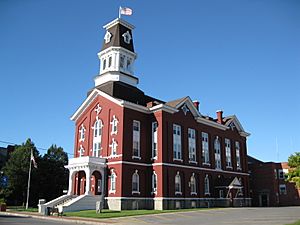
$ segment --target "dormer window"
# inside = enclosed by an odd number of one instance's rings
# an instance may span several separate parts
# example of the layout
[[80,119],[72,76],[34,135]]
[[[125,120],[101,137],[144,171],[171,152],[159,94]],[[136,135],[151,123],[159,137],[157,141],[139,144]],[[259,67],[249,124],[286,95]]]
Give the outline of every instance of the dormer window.
[[107,31],[104,37],[105,42],[106,44],[110,42],[112,36],[110,32]]
[[124,39],[124,42],[128,44],[130,44],[130,42],[132,38],[128,30],[127,32],[122,35]]
[[182,108],[183,111],[186,116],[187,114],[187,112],[190,111],[186,104],[184,104]]

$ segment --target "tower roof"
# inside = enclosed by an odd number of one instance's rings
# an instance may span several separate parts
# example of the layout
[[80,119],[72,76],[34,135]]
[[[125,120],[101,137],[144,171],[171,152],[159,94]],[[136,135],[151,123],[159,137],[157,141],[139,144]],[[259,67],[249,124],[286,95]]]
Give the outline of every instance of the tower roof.
[[132,52],[134,52],[134,48],[132,36],[132,31],[134,28],[134,26],[124,20],[118,18],[102,27],[106,29],[106,32],[101,51],[102,51],[110,47],[122,47]]

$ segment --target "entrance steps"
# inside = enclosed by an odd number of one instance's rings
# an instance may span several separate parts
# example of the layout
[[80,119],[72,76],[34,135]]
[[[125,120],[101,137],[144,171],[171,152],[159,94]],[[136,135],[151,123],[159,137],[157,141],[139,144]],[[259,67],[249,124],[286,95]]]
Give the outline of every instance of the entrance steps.
[[39,213],[43,214],[47,214],[47,208],[58,208],[59,213],[60,212],[67,212],[85,210],[96,209],[96,203],[97,201],[101,201],[102,197],[101,195],[78,195],[80,196],[72,195],[64,195],[44,204],[40,204],[39,207]]

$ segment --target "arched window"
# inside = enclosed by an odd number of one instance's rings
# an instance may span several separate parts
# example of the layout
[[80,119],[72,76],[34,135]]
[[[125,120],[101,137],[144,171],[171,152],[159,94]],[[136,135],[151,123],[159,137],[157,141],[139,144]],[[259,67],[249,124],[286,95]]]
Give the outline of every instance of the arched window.
[[81,144],[78,152],[79,152],[79,157],[85,156],[84,155],[85,149],[84,149],[82,145]]
[[218,135],[215,139],[214,143],[215,159],[215,168],[217,169],[221,169],[221,150],[220,143]]
[[97,117],[96,116],[96,121],[95,121],[93,129],[94,129],[93,142],[93,156],[95,157],[99,157],[101,152],[102,147],[101,146],[102,129],[103,125],[101,120]]
[[111,135],[116,134],[117,134],[117,127],[118,121],[115,115],[113,115],[113,118],[111,122],[110,121],[111,127]]
[[112,142],[110,145],[111,149],[111,156],[113,156],[117,155],[117,147],[118,145],[114,138],[113,137]]
[[210,193],[209,178],[207,174],[204,180],[204,189],[205,193],[203,194],[208,195],[210,194]]
[[139,190],[139,179],[138,170],[136,170],[134,174],[132,176],[132,193],[140,193]]
[[84,142],[85,138],[85,132],[86,130],[83,124],[82,124],[79,130],[79,135],[80,139],[79,137],[79,142]]
[[110,183],[110,188],[109,193],[115,193],[116,189],[116,175],[113,169],[111,170]]
[[152,178],[152,191],[153,193],[157,193],[157,173],[156,175],[155,171],[153,171]]
[[196,180],[194,174],[195,173],[193,173],[190,179],[190,181],[191,195],[195,194],[193,195],[197,194],[196,185]]
[[182,194],[181,189],[181,178],[179,172],[180,171],[178,171],[175,177],[175,194]]

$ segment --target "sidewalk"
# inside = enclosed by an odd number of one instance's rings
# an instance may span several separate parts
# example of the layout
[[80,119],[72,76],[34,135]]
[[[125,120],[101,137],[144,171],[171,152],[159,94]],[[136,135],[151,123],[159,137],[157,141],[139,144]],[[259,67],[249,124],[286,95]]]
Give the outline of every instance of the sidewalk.
[[79,217],[71,217],[49,216],[45,216],[40,214],[36,212],[12,212],[8,211],[6,212],[0,212],[0,215],[6,215],[22,217],[28,217],[40,219],[57,221],[61,221],[71,223],[75,223],[88,224],[95,225],[95,224],[99,225],[116,224],[120,222],[116,221],[120,218],[104,219],[85,218]]

